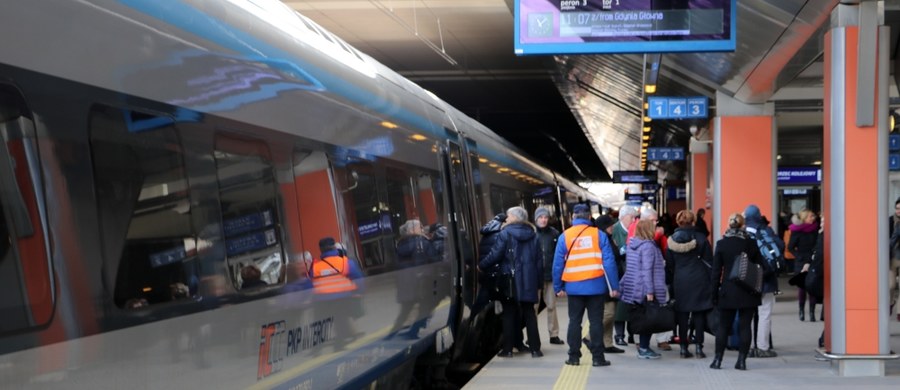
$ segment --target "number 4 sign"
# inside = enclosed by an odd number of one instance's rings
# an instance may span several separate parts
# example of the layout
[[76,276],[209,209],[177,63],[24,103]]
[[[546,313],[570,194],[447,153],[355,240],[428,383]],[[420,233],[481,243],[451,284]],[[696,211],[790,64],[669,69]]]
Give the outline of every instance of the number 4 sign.
[[702,118],[707,118],[708,114],[708,97],[650,97],[648,100],[648,116],[652,119],[679,119]]

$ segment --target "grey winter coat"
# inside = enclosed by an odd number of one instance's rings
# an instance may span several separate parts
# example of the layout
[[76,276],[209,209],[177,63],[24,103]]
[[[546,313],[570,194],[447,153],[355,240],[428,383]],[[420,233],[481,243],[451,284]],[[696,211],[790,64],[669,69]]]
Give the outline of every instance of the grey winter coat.
[[711,277],[713,258],[712,250],[704,234],[696,231],[693,226],[677,229],[667,242],[667,257],[666,266],[673,275],[672,289],[673,287],[674,310],[681,312],[693,312],[704,311],[712,308],[713,287],[710,281]]
[[665,304],[668,300],[667,289],[665,283],[665,272],[663,256],[653,240],[645,240],[635,237],[629,241],[626,253],[626,271],[620,282],[621,301],[631,303],[642,303],[646,299],[646,295],[652,293],[655,300]]
[[507,275],[512,274],[515,268],[514,278],[517,292],[517,301],[538,303],[539,296],[538,291],[543,285],[543,263],[540,257],[540,247],[534,226],[527,222],[516,222],[506,225],[499,234],[489,254],[478,264],[482,270],[488,269],[495,264],[500,264],[500,272]]

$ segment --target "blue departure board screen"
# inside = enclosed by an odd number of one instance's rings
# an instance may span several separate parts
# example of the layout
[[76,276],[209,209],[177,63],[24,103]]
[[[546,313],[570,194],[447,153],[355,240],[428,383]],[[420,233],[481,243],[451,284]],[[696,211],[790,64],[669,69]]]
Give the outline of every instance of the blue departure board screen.
[[685,52],[734,51],[736,30],[736,0],[515,0],[515,37],[514,50],[517,55],[548,54],[656,53]]

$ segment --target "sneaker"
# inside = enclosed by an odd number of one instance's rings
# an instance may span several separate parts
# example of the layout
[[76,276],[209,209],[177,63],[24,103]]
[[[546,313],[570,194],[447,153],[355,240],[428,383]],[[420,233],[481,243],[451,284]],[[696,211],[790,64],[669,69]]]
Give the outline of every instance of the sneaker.
[[645,349],[641,348],[639,348],[638,353],[638,358],[643,359],[659,359],[661,355],[658,353],[649,348]]
[[672,349],[669,343],[667,342],[660,342],[662,343],[658,343],[658,348],[663,351],[671,351]]
[[552,344],[561,345],[566,344],[558,337],[551,337],[549,341]]
[[614,341],[616,345],[621,346],[625,346],[629,345],[625,342],[625,340],[624,336],[616,336]]
[[767,350],[757,350],[755,356],[751,356],[753,357],[760,358],[766,358],[777,357],[777,353],[775,351]]
[[571,356],[571,354],[565,362],[566,365],[577,366],[580,364],[580,357]]

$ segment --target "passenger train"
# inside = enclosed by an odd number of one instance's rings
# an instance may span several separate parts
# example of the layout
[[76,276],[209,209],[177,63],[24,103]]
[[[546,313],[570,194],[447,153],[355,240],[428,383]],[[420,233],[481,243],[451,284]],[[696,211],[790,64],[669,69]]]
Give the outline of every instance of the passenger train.
[[[0,13],[0,176],[3,245],[0,254],[0,377],[1,387],[56,389],[85,388],[266,388],[299,389],[420,386],[454,372],[473,370],[497,349],[497,329],[492,309],[472,311],[478,290],[476,262],[480,226],[510,206],[549,207],[558,221],[575,202],[598,202],[593,195],[531,159],[480,124],[275,0],[6,0]],[[309,270],[323,238],[333,237],[362,272],[351,295],[336,299],[313,290]],[[431,255],[412,258],[398,254],[397,244],[410,234],[431,247]]]

